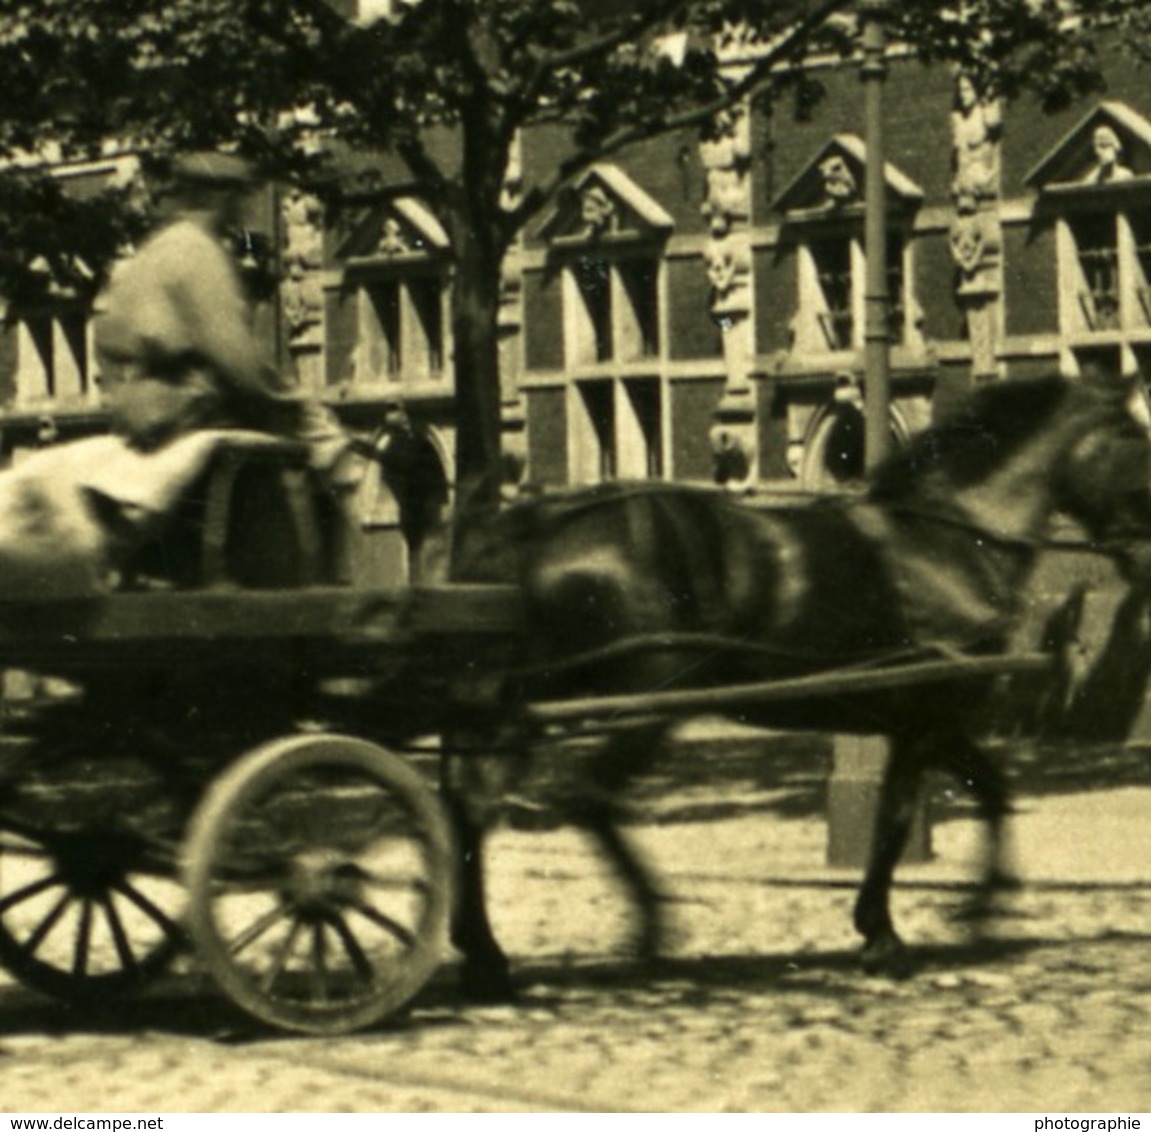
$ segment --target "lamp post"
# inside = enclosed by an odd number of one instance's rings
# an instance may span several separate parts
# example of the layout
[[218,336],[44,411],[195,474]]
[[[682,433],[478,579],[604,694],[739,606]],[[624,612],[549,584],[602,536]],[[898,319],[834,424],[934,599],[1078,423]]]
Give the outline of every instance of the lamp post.
[[[888,0],[861,0],[863,58],[860,75],[864,86],[866,169],[865,192],[865,284],[864,363],[865,469],[872,471],[891,449],[889,367],[890,328],[887,265],[886,197],[882,94],[886,73],[884,18]],[[827,858],[831,865],[857,868],[867,863],[889,750],[887,740],[879,736],[838,734],[833,737],[833,767],[828,790],[828,835]],[[922,794],[916,805],[903,861],[924,861],[931,857],[931,825]]]
[[887,455],[890,447],[889,407],[890,399],[889,358],[890,334],[887,259],[885,152],[883,125],[883,88],[887,72],[885,53],[886,40],[884,22],[888,0],[864,0],[859,9],[862,21],[862,52],[861,77],[864,89],[866,170],[865,189],[865,248],[866,270],[864,302],[864,352],[865,467],[873,470]]

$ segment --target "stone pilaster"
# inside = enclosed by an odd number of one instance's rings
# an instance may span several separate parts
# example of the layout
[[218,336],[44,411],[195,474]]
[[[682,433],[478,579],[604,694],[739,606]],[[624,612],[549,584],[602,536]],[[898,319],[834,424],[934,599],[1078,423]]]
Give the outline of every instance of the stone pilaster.
[[283,240],[281,301],[288,339],[288,347],[297,384],[307,392],[317,393],[322,383],[321,371],[323,344],[323,294],[321,276],[323,257],[323,209],[317,198],[298,189],[290,189],[284,197],[281,206]]
[[754,330],[752,318],[752,258],[750,228],[751,200],[751,150],[749,113],[738,105],[718,115],[699,147],[706,180],[705,199],[701,209],[710,230],[705,256],[710,285],[710,313],[722,334],[725,386],[709,432],[716,481],[735,489],[749,488],[756,480],[756,406],[750,378],[754,360]]
[[996,379],[1000,370],[998,354],[1002,339],[1002,233],[999,215],[1002,126],[1002,112],[999,100],[985,96],[970,76],[962,74],[957,77],[955,103],[951,116],[952,144],[952,193],[956,210],[950,233],[951,253],[957,269],[955,296],[964,316],[971,349],[973,381]]

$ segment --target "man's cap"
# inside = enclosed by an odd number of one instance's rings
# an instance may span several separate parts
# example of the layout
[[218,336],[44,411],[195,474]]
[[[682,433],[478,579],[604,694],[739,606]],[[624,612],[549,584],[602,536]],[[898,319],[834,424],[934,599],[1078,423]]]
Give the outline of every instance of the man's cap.
[[256,181],[254,170],[249,162],[235,155],[215,152],[181,154],[173,160],[172,177],[175,182],[183,184],[240,188],[250,186]]

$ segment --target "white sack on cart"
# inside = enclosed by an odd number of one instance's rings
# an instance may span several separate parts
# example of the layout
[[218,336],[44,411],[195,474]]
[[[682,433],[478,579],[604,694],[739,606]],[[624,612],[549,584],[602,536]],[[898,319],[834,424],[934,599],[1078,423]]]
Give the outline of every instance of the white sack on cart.
[[168,513],[205,469],[220,441],[238,435],[235,430],[205,430],[178,437],[157,450],[140,451],[114,436],[100,436],[62,444],[35,453],[15,467],[0,474],[0,601],[76,599],[108,592],[115,584],[117,562],[128,544],[146,538],[148,531]]

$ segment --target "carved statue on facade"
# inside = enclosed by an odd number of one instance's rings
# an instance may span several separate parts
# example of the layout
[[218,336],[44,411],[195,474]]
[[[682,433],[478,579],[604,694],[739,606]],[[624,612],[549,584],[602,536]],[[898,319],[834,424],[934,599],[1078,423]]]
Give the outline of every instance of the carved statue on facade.
[[395,256],[407,253],[413,250],[411,243],[400,221],[395,216],[387,216],[384,220],[376,249],[377,253],[386,256]]
[[750,315],[752,262],[749,224],[751,213],[751,134],[749,117],[744,107],[734,107],[717,115],[700,142],[700,155],[705,174],[705,198],[700,208],[711,234],[703,254],[710,287],[709,310],[721,332],[725,374],[725,388],[709,431],[716,481],[734,490],[746,490],[754,483],[756,463],[755,406],[750,377],[754,361],[753,327]]
[[1001,253],[1002,239],[997,215],[990,209],[981,207],[975,195],[967,190],[956,194],[956,213],[950,230],[950,250],[957,269],[956,298],[964,314],[972,356],[972,373],[977,378],[991,376],[997,372],[996,356],[998,337],[998,300],[1001,289]]
[[323,308],[323,292],[319,274],[323,260],[322,207],[317,198],[294,188],[284,196],[281,208],[284,237],[283,266],[285,276],[281,290],[281,303],[290,338],[294,345],[317,344]]
[[705,198],[701,210],[713,235],[728,231],[736,222],[750,218],[751,207],[750,178],[751,151],[750,120],[742,108],[737,107],[718,113],[709,133],[700,141],[700,155],[706,178]]
[[711,288],[711,312],[721,323],[726,316],[747,313],[750,309],[750,290],[751,258],[748,238],[741,234],[726,233],[709,241],[705,250],[708,277]]
[[1101,124],[1094,131],[1092,140],[1094,159],[1094,164],[1084,178],[1084,183],[1095,184],[1115,183],[1132,179],[1134,175],[1131,169],[1123,163],[1123,155],[1122,144],[1116,131],[1109,125]]
[[579,196],[580,217],[587,237],[593,238],[614,230],[618,222],[615,202],[602,186],[593,182],[581,189]]
[[823,179],[823,189],[826,206],[831,207],[841,207],[858,199],[859,193],[858,183],[847,162],[841,155],[833,154],[823,160],[819,165],[819,171]]
[[953,192],[971,194],[978,200],[995,199],[999,196],[1001,162],[1002,110],[999,100],[984,96],[970,75],[962,73],[956,79],[955,98],[951,118],[953,153]]

